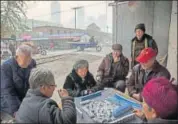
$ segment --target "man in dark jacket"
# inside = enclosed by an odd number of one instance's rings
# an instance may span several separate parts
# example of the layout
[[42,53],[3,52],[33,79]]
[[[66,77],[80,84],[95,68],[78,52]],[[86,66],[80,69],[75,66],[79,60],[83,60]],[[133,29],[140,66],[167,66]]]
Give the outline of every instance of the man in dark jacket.
[[113,44],[112,46],[113,52],[107,55],[103,60],[98,69],[96,78],[99,83],[99,85],[103,87],[112,87],[117,89],[121,91],[121,92],[125,92],[125,88],[126,86],[125,82],[127,74],[128,74],[129,68],[129,60],[125,57],[124,56],[122,52],[122,45],[118,44]]
[[23,99],[24,98],[29,87],[28,80],[30,72],[32,68],[36,67],[36,62],[31,57],[31,47],[30,47],[26,45],[20,45],[16,51],[16,57],[14,57],[4,62],[1,66],[1,112],[5,112],[11,115],[12,116],[14,116],[15,113],[18,109]]
[[31,73],[29,79],[30,88],[27,93],[26,96],[22,102],[18,111],[15,118],[17,123],[38,123],[57,124],[76,124],[76,111],[75,107],[74,100],[72,97],[68,96],[68,92],[64,89],[62,89],[58,90],[59,96],[61,97],[62,103],[62,111],[58,106],[58,105],[54,100],[50,99],[56,87],[54,77],[51,71],[47,69],[43,68],[36,68],[31,71]]
[[132,68],[137,64],[139,63],[136,61],[135,60],[136,58],[143,49],[149,47],[153,48],[156,52],[158,55],[158,49],[157,45],[155,41],[152,37],[152,36],[149,35],[145,33],[146,29],[145,30],[145,25],[141,23],[141,24],[136,25],[135,30],[135,32],[136,36],[132,39],[131,44],[131,60],[132,58],[131,68]]
[[68,90],[70,96],[77,97],[87,95],[93,92],[94,92],[96,91],[92,89],[96,84],[96,82],[93,76],[89,71],[89,65],[87,61],[85,60],[78,60],[74,65],[74,66],[71,73],[67,76],[64,84],[63,88]]
[[168,79],[170,79],[170,74],[168,70],[157,62],[156,59],[156,51],[151,48],[146,48],[142,50],[140,54],[136,59],[140,64],[137,64],[137,65],[133,67],[132,73],[128,81],[128,91],[130,96],[140,101],[142,101],[142,98],[140,94],[144,86],[147,82],[153,78],[163,76],[167,78]]
[[178,117],[177,119],[178,111],[178,95],[176,91],[173,87],[172,84],[167,78],[163,77],[158,77],[160,78],[156,78],[152,79],[149,81],[148,82],[143,89],[142,94],[143,97],[142,110],[134,110],[135,114],[143,119],[147,121],[147,123],[157,123],[166,124],[170,124],[175,123],[173,124],[178,124]]

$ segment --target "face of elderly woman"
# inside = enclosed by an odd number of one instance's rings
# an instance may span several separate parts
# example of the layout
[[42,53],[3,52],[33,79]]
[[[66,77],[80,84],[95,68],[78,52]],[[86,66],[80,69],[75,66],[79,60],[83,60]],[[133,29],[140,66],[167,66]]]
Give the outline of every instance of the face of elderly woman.
[[87,76],[88,68],[84,67],[85,68],[79,68],[76,72],[81,78],[85,78],[86,74]]
[[151,120],[156,118],[157,116],[157,115],[154,109],[149,106],[148,105],[143,99],[142,108],[143,106],[143,113],[144,113],[146,118],[148,119],[146,120]]

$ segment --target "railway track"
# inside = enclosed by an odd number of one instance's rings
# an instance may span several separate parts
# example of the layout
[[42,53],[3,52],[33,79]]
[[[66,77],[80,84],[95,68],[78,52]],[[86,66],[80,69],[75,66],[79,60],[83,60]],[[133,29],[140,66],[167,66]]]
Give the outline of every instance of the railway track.
[[[61,59],[67,56],[75,55],[77,54],[71,53],[67,53],[69,54],[65,54],[55,55],[47,57],[39,58],[35,59],[37,64],[38,65],[39,65],[51,62]],[[65,55],[65,56],[64,57],[64,55]]]

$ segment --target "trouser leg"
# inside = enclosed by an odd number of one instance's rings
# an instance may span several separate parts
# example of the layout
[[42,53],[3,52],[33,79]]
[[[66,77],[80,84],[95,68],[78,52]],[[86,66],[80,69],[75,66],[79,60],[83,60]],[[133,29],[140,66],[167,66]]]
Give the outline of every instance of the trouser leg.
[[124,93],[125,92],[126,84],[124,80],[120,80],[114,83],[114,87],[118,90]]

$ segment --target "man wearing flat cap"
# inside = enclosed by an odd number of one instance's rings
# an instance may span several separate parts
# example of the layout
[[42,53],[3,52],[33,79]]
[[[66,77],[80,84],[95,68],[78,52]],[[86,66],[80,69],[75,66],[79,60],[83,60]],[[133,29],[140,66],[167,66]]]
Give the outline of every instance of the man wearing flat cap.
[[125,92],[125,87],[126,87],[125,83],[126,77],[128,73],[129,69],[129,60],[125,57],[124,56],[122,52],[122,45],[118,44],[113,44],[112,47],[112,53],[109,53],[102,61],[99,67],[97,72],[96,79],[99,84],[101,84],[102,88],[107,87],[111,87],[115,88],[120,91],[123,92]]
[[131,40],[131,60],[132,60],[131,64],[131,68],[137,64],[138,64],[137,60],[136,62],[135,59],[143,49],[149,47],[153,48],[156,52],[157,54],[158,52],[158,48],[156,43],[152,37],[152,36],[149,35],[145,33],[146,29],[145,30],[145,25],[143,23],[137,24],[135,28],[135,32],[136,36]]
[[144,86],[147,82],[153,78],[162,77],[160,76],[167,78],[169,81],[170,79],[170,73],[166,68],[159,64],[157,60],[156,61],[156,56],[157,54],[155,50],[151,48],[144,48],[136,59],[137,63],[138,62],[140,63],[133,67],[131,76],[130,77],[128,81],[128,85],[127,86],[129,94],[132,97],[139,101],[142,101],[142,98],[140,94],[141,93]]

